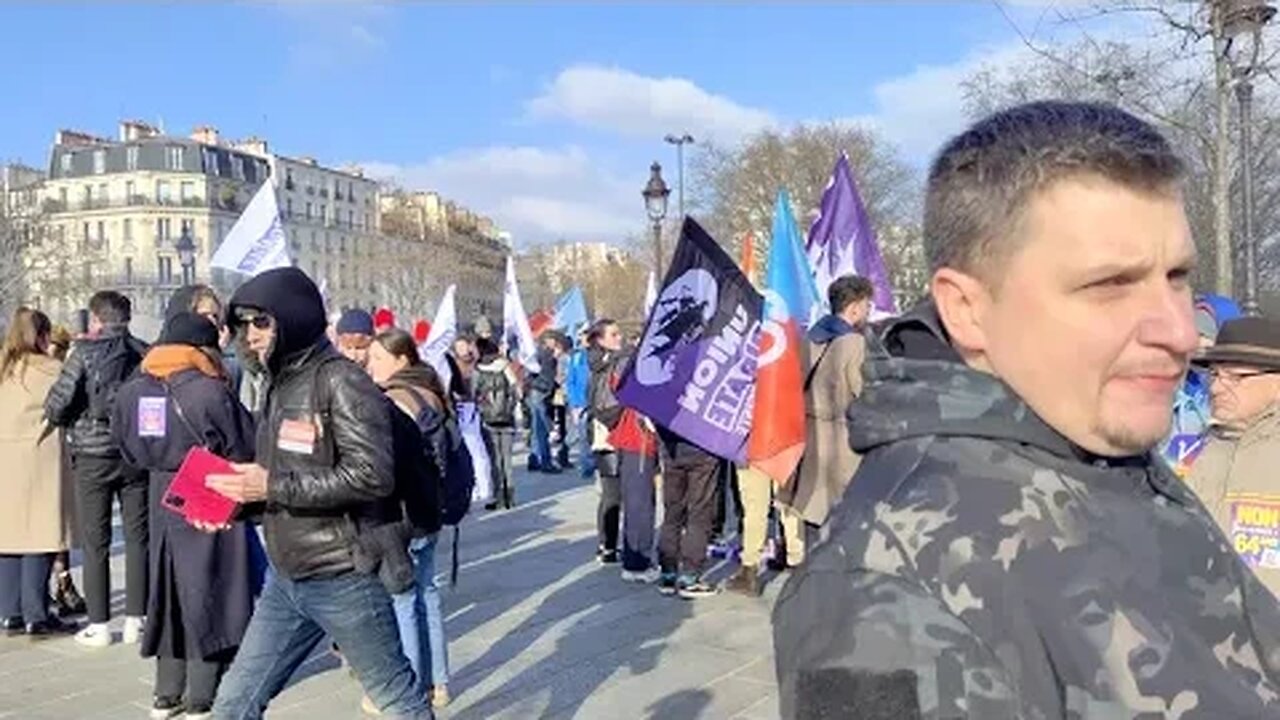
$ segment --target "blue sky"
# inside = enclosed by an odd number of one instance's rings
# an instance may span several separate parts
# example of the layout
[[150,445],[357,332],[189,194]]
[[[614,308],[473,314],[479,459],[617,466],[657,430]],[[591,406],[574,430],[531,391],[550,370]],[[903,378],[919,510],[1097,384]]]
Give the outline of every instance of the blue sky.
[[[561,238],[619,240],[642,223],[641,189],[651,159],[674,165],[673,151],[660,141],[664,133],[681,130],[730,142],[756,129],[808,120],[858,120],[879,128],[917,165],[961,123],[956,82],[979,63],[1018,53],[1018,37],[998,5],[975,2],[744,5],[620,4],[379,4],[366,1],[148,4],[0,4],[7,54],[5,113],[0,111],[0,157],[44,165],[55,129],[65,126],[114,136],[117,119],[131,117],[162,122],[170,133],[187,133],[194,125],[213,124],[227,137],[266,136],[275,150],[335,164],[354,162],[408,186],[433,189],[493,216],[523,244]],[[1003,9],[1028,28],[1046,11],[1032,0]]]

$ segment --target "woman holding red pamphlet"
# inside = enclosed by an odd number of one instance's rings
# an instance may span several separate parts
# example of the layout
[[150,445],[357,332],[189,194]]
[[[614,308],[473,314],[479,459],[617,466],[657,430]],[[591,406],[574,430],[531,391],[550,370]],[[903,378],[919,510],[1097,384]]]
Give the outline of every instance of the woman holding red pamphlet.
[[190,719],[210,718],[219,680],[231,662],[248,625],[265,567],[265,556],[255,533],[247,524],[233,519],[226,532],[205,532],[193,526],[183,505],[195,501],[170,490],[170,485],[189,454],[201,455],[204,451],[233,462],[248,462],[254,458],[254,428],[251,416],[237,400],[221,363],[217,327],[200,315],[184,311],[169,318],[156,345],[144,356],[138,376],[121,386],[117,396],[113,430],[125,461],[150,473],[151,520],[151,580],[142,646],[142,656],[158,658],[152,718],[163,719],[183,714]]

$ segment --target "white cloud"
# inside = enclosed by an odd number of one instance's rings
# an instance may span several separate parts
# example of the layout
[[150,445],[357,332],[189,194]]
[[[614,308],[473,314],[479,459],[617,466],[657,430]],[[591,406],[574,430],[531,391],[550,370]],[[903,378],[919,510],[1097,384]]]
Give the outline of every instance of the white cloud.
[[622,177],[612,173],[580,147],[544,148],[525,146],[497,146],[459,151],[410,165],[369,162],[361,163],[370,176],[394,180],[406,188],[432,190],[475,211],[490,216],[522,245],[562,239],[615,241],[643,226],[643,208],[638,194],[644,178]]
[[381,29],[391,20],[392,8],[384,3],[361,0],[322,0],[314,2],[299,0],[276,0],[265,4],[281,15],[289,26],[290,37],[288,43],[289,59],[294,67],[307,72],[349,67],[385,50],[387,45]]
[[872,90],[875,108],[872,113],[848,120],[869,125],[898,146],[912,162],[924,163],[949,138],[963,129],[969,123],[964,113],[963,81],[985,65],[1001,66],[1015,62],[1027,56],[1029,51],[1020,43],[988,48],[975,52],[952,64],[917,66],[912,72],[877,83]]
[[673,132],[688,132],[699,138],[732,140],[775,123],[775,118],[767,111],[738,104],[726,97],[708,92],[689,80],[676,77],[649,77],[626,70],[589,65],[575,65],[561,71],[541,95],[527,103],[528,114],[535,119],[557,118],[630,136],[658,138]]

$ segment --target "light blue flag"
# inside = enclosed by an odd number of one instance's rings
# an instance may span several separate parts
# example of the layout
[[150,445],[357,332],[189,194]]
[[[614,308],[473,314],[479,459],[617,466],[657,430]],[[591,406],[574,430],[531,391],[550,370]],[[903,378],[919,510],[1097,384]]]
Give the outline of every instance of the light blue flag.
[[554,312],[552,327],[563,331],[573,340],[584,326],[589,322],[589,318],[583,294],[579,287],[575,286],[564,293],[557,302]]

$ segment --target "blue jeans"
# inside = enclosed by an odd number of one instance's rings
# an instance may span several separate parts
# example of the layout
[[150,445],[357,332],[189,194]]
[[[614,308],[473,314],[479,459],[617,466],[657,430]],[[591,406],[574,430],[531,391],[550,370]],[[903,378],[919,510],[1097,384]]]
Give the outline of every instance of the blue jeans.
[[579,470],[583,478],[593,478],[596,468],[596,462],[595,455],[592,451],[592,423],[587,408],[574,408],[572,412],[577,444],[579,452]]
[[403,651],[409,660],[417,677],[424,687],[445,687],[449,680],[447,641],[444,631],[444,620],[441,610],[439,591],[435,579],[435,556],[438,534],[432,534],[426,537],[413,540],[410,545],[410,554],[414,563],[416,580],[413,590],[392,597]]
[[531,451],[530,466],[545,469],[553,467],[554,463],[551,453],[550,440],[550,420],[548,408],[548,394],[537,391],[531,390],[527,398],[530,415]]
[[333,578],[294,581],[278,573],[270,574],[237,655],[218,692],[213,715],[220,720],[255,720],[262,718],[269,701],[283,690],[289,679],[327,634],[337,643],[368,697],[388,717],[409,720],[430,720],[434,717],[427,699],[401,649],[391,598],[377,577],[352,572]]

